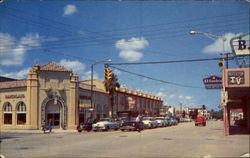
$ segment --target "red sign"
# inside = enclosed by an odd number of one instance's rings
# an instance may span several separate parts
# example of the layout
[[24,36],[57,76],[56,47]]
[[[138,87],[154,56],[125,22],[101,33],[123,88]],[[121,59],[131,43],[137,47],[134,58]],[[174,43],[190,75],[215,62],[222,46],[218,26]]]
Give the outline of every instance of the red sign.
[[205,88],[208,89],[222,89],[222,78],[214,75],[211,76],[207,78],[204,78],[203,81],[204,85],[205,83]]

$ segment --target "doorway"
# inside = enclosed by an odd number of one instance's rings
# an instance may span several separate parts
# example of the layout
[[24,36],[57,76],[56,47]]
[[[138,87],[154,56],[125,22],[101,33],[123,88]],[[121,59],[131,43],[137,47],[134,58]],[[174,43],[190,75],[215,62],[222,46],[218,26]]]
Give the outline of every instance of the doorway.
[[52,122],[52,127],[55,128],[60,128],[60,113],[50,113],[48,114],[47,115],[47,124],[49,124],[49,121],[51,118]]
[[61,110],[61,106],[60,102],[56,102],[53,100],[52,100],[48,102],[46,106],[46,124],[49,125],[49,121],[51,118],[51,122],[52,128],[60,128],[61,122],[61,116],[60,118],[61,114],[60,116]]

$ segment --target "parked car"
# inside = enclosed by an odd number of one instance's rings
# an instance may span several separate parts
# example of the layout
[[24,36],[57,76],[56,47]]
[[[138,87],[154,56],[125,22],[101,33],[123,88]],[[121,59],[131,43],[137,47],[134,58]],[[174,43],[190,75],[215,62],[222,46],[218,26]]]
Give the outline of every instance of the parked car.
[[169,120],[172,126],[173,125],[177,125],[178,123],[178,121],[172,118],[169,119]]
[[168,122],[162,117],[157,117],[155,118],[158,124],[158,127],[166,127]]
[[118,130],[120,127],[119,123],[115,122],[115,120],[111,118],[101,118],[98,122],[92,125],[92,130],[95,131],[101,130],[103,131],[107,131],[111,129]]
[[204,116],[202,115],[197,115],[196,119],[195,120],[195,126],[201,125],[206,126],[206,120]]
[[84,130],[88,131],[88,132],[92,130],[92,125],[97,122],[97,120],[92,118],[90,119],[88,119],[87,122],[83,123],[85,122],[80,123],[77,127],[78,132],[82,132]]
[[158,125],[157,120],[156,122],[155,118],[149,117],[144,117],[142,122],[144,123],[144,127],[147,128],[156,128]]
[[124,130],[133,131],[139,131],[139,132],[144,129],[144,125],[143,122],[129,121],[125,121],[127,122],[124,122],[120,128],[121,131],[126,131]]

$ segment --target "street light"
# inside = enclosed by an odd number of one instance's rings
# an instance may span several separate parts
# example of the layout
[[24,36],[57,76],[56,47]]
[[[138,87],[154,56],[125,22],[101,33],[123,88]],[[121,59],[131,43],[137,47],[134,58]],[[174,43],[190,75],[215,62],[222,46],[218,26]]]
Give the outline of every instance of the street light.
[[219,55],[226,55],[226,68],[228,68],[228,55],[232,53],[224,53],[225,49],[224,43],[227,39],[223,36],[220,36],[216,35],[206,32],[201,32],[192,30],[191,32],[190,30],[190,34],[193,35],[198,34],[202,34],[208,37],[209,38],[213,39],[214,40],[216,38],[220,38],[222,41],[222,47],[223,45],[222,53]]
[[[209,33],[205,32],[191,31],[190,30],[190,34],[193,35],[198,34],[202,34],[208,37],[213,39],[214,41],[214,38],[220,38],[222,40],[223,48],[223,52],[220,54],[222,55],[226,55],[226,68],[228,68],[228,55],[232,53],[226,53],[224,54],[224,43],[227,39],[223,36],[219,36]],[[226,126],[228,125],[228,119],[224,119],[225,124],[224,129],[224,133],[225,131],[226,135],[228,134],[228,130]],[[227,93],[224,83],[223,86],[223,90],[221,95],[224,96],[224,94],[226,95]],[[227,109],[225,105],[224,108],[224,118],[227,118],[227,111],[226,113]]]
[[93,108],[93,73],[94,65],[101,63],[112,62],[112,60],[110,59],[106,60],[105,60],[94,62],[96,63],[91,64],[91,108]]

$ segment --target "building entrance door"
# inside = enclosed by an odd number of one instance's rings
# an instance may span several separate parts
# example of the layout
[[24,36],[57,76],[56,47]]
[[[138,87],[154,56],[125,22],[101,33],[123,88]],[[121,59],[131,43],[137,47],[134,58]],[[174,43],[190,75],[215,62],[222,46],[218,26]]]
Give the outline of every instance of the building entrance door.
[[51,102],[50,100],[47,104],[46,109],[46,123],[48,126],[50,118],[51,120],[51,124],[53,128],[60,128],[61,116],[60,118],[61,106],[59,102],[58,102],[55,104],[53,100]]
[[51,114],[47,114],[47,124],[49,124],[49,121],[51,118],[52,122],[52,127],[55,128],[60,128],[60,114],[58,113],[49,113]]

